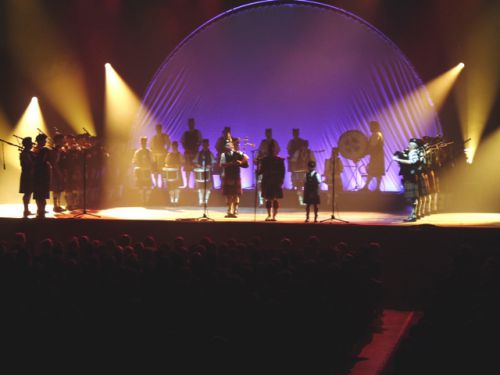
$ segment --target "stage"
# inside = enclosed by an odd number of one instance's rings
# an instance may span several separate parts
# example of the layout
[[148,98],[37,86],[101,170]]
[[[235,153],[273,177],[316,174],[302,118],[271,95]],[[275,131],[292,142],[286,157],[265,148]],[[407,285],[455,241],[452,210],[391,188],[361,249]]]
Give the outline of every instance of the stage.
[[[222,223],[251,223],[262,222],[269,225],[286,224],[323,225],[327,224],[377,226],[409,226],[430,225],[440,227],[471,227],[500,228],[500,213],[477,213],[472,212],[442,213],[430,215],[412,223],[402,222],[406,216],[405,212],[341,211],[334,213],[335,220],[330,220],[332,215],[331,211],[320,210],[317,223],[305,223],[305,209],[295,208],[284,208],[280,210],[276,222],[266,222],[267,213],[264,207],[254,208],[242,207],[237,218],[225,218],[226,207],[207,207],[206,215],[210,220],[205,220],[203,216],[204,212],[204,207],[169,207],[165,206],[143,207],[136,206],[128,207],[116,207],[98,210],[89,209],[86,214],[82,214],[82,210],[68,211],[61,213],[53,213],[51,205],[47,205],[46,220],[84,219],[103,220],[164,221],[168,222],[175,221],[189,222],[206,221],[212,221]],[[23,209],[22,204],[0,204],[0,218],[21,218]],[[30,210],[36,213],[36,205],[30,205]],[[27,219],[38,221],[34,215]],[[311,211],[311,220],[313,216]]]

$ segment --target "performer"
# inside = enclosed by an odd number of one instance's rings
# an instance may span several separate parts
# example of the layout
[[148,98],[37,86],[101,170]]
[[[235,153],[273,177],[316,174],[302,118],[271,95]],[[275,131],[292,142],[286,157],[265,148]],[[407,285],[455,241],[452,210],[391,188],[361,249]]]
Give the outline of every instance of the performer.
[[167,134],[162,132],[162,124],[157,124],[155,128],[156,133],[153,137],[151,141],[151,148],[153,159],[153,175],[154,187],[158,188],[161,187],[161,169],[163,166],[166,155],[170,148],[171,143],[170,138]]
[[132,162],[134,166],[134,175],[135,173],[137,187],[141,196],[142,201],[145,206],[148,203],[151,191],[152,183],[151,175],[153,163],[152,152],[147,146],[147,137],[141,137],[141,148],[135,151],[133,157]]
[[25,137],[22,141],[23,148],[20,154],[20,162],[21,168],[20,185],[19,192],[23,195],[22,199],[24,208],[23,214],[23,218],[28,218],[29,215],[34,215],[29,210],[29,204],[34,187],[34,155],[32,151],[31,152],[33,145],[31,137]]
[[308,170],[308,163],[311,161],[317,162],[313,151],[309,149],[309,141],[305,140],[301,144],[299,148],[294,154],[290,160],[293,166],[292,175],[292,188],[297,192],[298,200],[300,205],[304,205],[303,196],[304,179],[306,174]]
[[50,149],[46,147],[47,135],[41,133],[37,135],[36,140],[37,145],[34,150],[34,163],[33,198],[35,199],[37,207],[37,215],[36,217],[40,219],[45,218],[45,213],[46,199],[50,199],[50,179],[51,175],[50,154]]
[[221,156],[220,164],[223,169],[222,172],[222,194],[226,197],[227,211],[226,218],[237,218],[240,197],[242,193],[241,184],[240,167],[247,168],[248,166],[248,156],[242,152],[238,150],[239,139],[233,137],[233,142],[227,142],[225,151]]
[[305,141],[305,140],[299,137],[299,130],[298,128],[294,128],[293,130],[292,128],[292,139],[288,142],[287,146],[288,158],[288,171],[291,172],[295,170],[296,170],[294,163],[293,158],[296,152],[298,151]]
[[195,165],[201,174],[201,178],[195,178],[196,184],[198,191],[198,198],[199,205],[207,204],[210,196],[211,190],[213,187],[213,179],[211,175],[211,172],[216,164],[216,160],[215,157],[209,148],[209,139],[203,139],[202,144],[202,149],[196,156],[194,160]]
[[320,188],[321,180],[320,176],[315,169],[316,165],[316,161],[309,161],[307,165],[308,165],[308,171],[305,176],[304,185],[304,198],[303,200],[306,205],[306,218],[305,222],[309,222],[310,210],[310,206],[313,205],[314,211],[314,222],[317,223],[318,213],[318,206],[320,202]]
[[[323,175],[326,183],[328,187],[328,203],[330,206],[332,198],[336,201],[339,192],[343,191],[343,186],[341,178],[341,174],[344,169],[342,162],[339,157],[339,150],[337,147],[333,147],[331,153],[331,157],[325,160],[325,166]],[[332,194],[333,190],[335,192],[335,196],[333,198]],[[336,173],[333,176],[333,170]]]
[[426,180],[427,194],[425,201],[423,213],[424,216],[438,211],[438,206],[440,187],[439,173],[440,165],[440,152],[442,141],[440,137],[433,138],[425,135],[422,139],[424,144],[425,158],[426,163],[423,169],[424,175]]
[[226,148],[225,147],[227,142],[232,142],[231,130],[230,127],[224,127],[222,134],[217,140],[215,146],[216,154],[216,158],[217,162],[213,170],[213,174],[216,175],[220,175],[221,173],[221,167],[220,167],[219,163],[221,159],[221,155],[225,152]]
[[370,121],[369,125],[372,134],[368,142],[368,154],[370,155],[370,159],[369,163],[367,167],[367,174],[368,174],[366,182],[364,186],[361,190],[365,191],[369,190],[369,184],[374,177],[376,180],[376,186],[374,191],[380,191],[380,185],[382,176],[385,175],[385,170],[384,153],[383,149],[384,145],[384,138],[382,133],[380,130],[380,124],[376,121]]
[[64,178],[64,188],[66,204],[66,209],[70,211],[77,209],[79,205],[79,191],[82,181],[82,162],[80,159],[81,150],[77,143],[74,135],[68,134],[66,137],[65,152],[60,155],[60,165]]
[[406,222],[415,222],[418,217],[418,213],[421,208],[422,202],[419,198],[426,194],[424,182],[421,176],[421,172],[424,161],[424,153],[421,140],[413,138],[409,141],[407,153],[403,152],[396,152],[392,159],[396,161],[401,165],[400,173],[402,176],[405,193],[405,197],[412,208],[408,217],[403,220]]
[[185,161],[184,168],[186,179],[186,183],[185,187],[189,189],[190,177],[191,173],[193,170],[193,162],[194,158],[198,151],[201,144],[202,138],[201,132],[197,129],[195,129],[195,122],[194,118],[188,118],[188,130],[183,133],[181,140],[182,145],[184,149],[184,159]]
[[171,147],[172,145],[172,151],[167,154],[165,161],[165,166],[164,170],[167,189],[169,193],[170,201],[171,205],[177,206],[179,201],[180,196],[180,192],[179,188],[182,184],[181,169],[185,162],[184,157],[178,150],[178,141],[173,141]]
[[50,161],[52,168],[51,188],[53,199],[53,211],[57,213],[62,212],[66,210],[61,206],[61,197],[62,193],[65,189],[64,184],[64,176],[62,162],[65,151],[64,142],[65,144],[65,139],[64,135],[60,133],[56,133],[53,138],[54,146],[50,154]]
[[[269,144],[273,143],[273,156],[277,156],[280,152],[280,148],[279,144],[272,136],[272,128],[265,128],[265,139],[262,140],[257,151],[256,159],[253,163],[258,167],[260,160],[268,156],[269,156]],[[262,189],[261,187],[262,175],[257,174],[257,188],[258,194],[259,206],[262,206],[264,202],[264,198],[262,196]]]
[[283,185],[285,173],[285,166],[284,159],[276,155],[275,147],[278,144],[274,142],[268,142],[268,148],[264,157],[260,159],[258,167],[257,174],[262,177],[261,180],[262,195],[266,202],[266,207],[268,215],[265,221],[276,221],[276,216],[279,209],[279,203],[278,199],[283,199],[283,194],[282,185]]

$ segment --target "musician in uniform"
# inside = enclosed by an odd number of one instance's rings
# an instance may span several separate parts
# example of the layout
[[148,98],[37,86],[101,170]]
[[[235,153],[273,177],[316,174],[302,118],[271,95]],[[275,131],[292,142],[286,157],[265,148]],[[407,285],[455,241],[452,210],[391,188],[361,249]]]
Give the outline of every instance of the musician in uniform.
[[222,194],[226,197],[227,211],[226,218],[237,218],[240,197],[242,193],[240,170],[241,167],[246,168],[248,167],[248,156],[238,149],[239,140],[237,138],[233,138],[233,142],[227,142],[225,151],[221,156],[220,164],[222,168]]
[[60,155],[60,167],[64,177],[64,188],[66,204],[66,209],[70,211],[78,208],[79,197],[78,196],[78,192],[80,181],[79,177],[82,170],[79,158],[80,150],[74,135],[68,134],[65,138],[66,143],[65,148],[65,152]]
[[29,210],[29,202],[30,202],[34,187],[33,185],[34,171],[34,155],[32,151],[33,145],[31,137],[25,137],[22,141],[23,148],[20,154],[20,162],[21,168],[20,185],[19,192],[23,195],[22,199],[24,208],[23,214],[23,218],[28,218],[28,216],[33,214]]
[[297,192],[298,200],[300,205],[304,205],[303,197],[304,179],[306,174],[308,170],[308,163],[311,161],[317,162],[313,151],[309,149],[309,141],[304,140],[294,154],[290,160],[294,166],[294,170],[292,170],[292,187]]
[[300,138],[299,133],[299,129],[295,127],[292,131],[292,139],[290,139],[287,145],[287,151],[288,155],[287,159],[288,163],[288,170],[291,174],[292,185],[292,189],[295,189],[293,172],[297,170],[297,169],[293,160],[295,153],[299,150],[301,146],[305,141],[304,139]]
[[135,167],[134,168],[134,172],[136,180],[136,185],[141,195],[142,200],[143,204],[147,204],[151,192],[152,182],[151,173],[152,171],[153,161],[151,149],[147,148],[147,137],[143,136],[140,141],[142,146],[137,150],[136,150],[133,156],[132,163]]
[[50,180],[51,176],[50,153],[50,149],[46,147],[47,135],[42,133],[37,135],[36,140],[36,146],[34,150],[34,163],[33,198],[35,199],[37,207],[37,218],[45,218],[45,212],[46,200],[50,198]]
[[421,176],[422,165],[424,164],[424,152],[421,140],[412,137],[409,142],[407,152],[396,152],[392,159],[399,163],[401,167],[400,173],[402,177],[404,188],[406,198],[411,207],[411,211],[408,217],[403,220],[406,222],[415,222],[418,218],[418,212],[420,211],[423,201],[418,198],[425,196],[426,195],[425,184]]
[[309,161],[307,165],[308,171],[305,176],[304,181],[304,196],[303,201],[306,206],[306,218],[305,222],[309,222],[310,210],[310,206],[313,205],[314,213],[314,221],[316,224],[318,216],[318,206],[320,203],[320,191],[321,179],[319,173],[315,169],[316,165],[316,161]]
[[[343,191],[343,186],[342,182],[341,175],[344,169],[342,162],[339,157],[339,150],[337,147],[333,147],[331,153],[331,157],[325,160],[324,174],[325,182],[328,187],[328,203],[330,206],[332,198],[336,201],[339,192]],[[333,197],[332,194],[333,190],[335,192],[335,196]]]
[[217,162],[213,154],[209,148],[209,139],[203,139],[202,144],[202,150],[198,153],[193,161],[196,167],[195,170],[196,175],[195,179],[196,183],[196,187],[198,191],[198,198],[199,205],[207,204],[210,196],[211,190],[213,187],[213,179],[211,173],[213,169]]
[[155,187],[161,187],[161,170],[163,166],[166,155],[170,148],[171,143],[170,138],[167,134],[162,132],[162,124],[157,124],[155,128],[156,134],[152,137],[151,144],[151,149],[153,157],[153,179]]
[[[265,139],[262,140],[257,151],[256,159],[253,163],[258,167],[260,160],[268,156],[277,156],[280,152],[280,148],[279,144],[272,136],[272,128],[265,128]],[[262,195],[261,180],[262,182],[262,175],[257,174],[257,186],[258,194],[259,206],[262,206],[264,199]],[[269,153],[270,148],[269,147],[270,144],[273,144],[273,154],[271,155]]]
[[195,129],[195,118],[188,118],[188,130],[183,133],[181,140],[182,145],[184,149],[184,159],[185,161],[184,168],[186,179],[186,183],[185,187],[189,188],[190,179],[191,173],[194,167],[193,162],[196,154],[197,154],[202,141],[202,135],[199,129]]
[[169,193],[170,201],[171,205],[176,206],[178,205],[180,196],[180,192],[179,188],[182,184],[181,169],[185,162],[184,156],[179,152],[178,146],[178,142],[174,141],[171,145],[172,147],[172,151],[168,153],[165,159],[165,166],[164,170],[167,189]]
[[58,213],[66,210],[61,206],[61,195],[64,190],[64,177],[62,165],[63,155],[65,151],[64,142],[65,144],[65,139],[64,135],[60,133],[56,133],[53,138],[54,146],[50,154],[50,160],[52,168],[51,188],[53,199],[53,211]]
[[231,130],[230,127],[224,127],[222,134],[217,140],[215,146],[216,154],[216,158],[217,162],[213,170],[213,174],[216,175],[220,175],[221,173],[221,168],[219,164],[219,163],[221,159],[221,155],[225,152],[226,148],[226,143],[228,142],[232,142]]
[[371,180],[375,178],[376,184],[374,191],[380,191],[381,178],[385,175],[385,168],[384,153],[383,149],[384,145],[384,138],[382,133],[380,130],[380,124],[376,121],[370,121],[369,124],[371,135],[368,142],[368,153],[370,156],[370,160],[367,167],[367,179],[365,185],[361,190],[368,191]]
[[438,211],[438,207],[439,191],[440,191],[438,170],[439,168],[440,160],[439,156],[440,146],[442,139],[439,137],[431,138],[433,137],[424,136],[422,140],[424,144],[425,154],[425,162],[426,160],[424,171],[426,178],[428,193],[425,199],[424,216]]
[[276,221],[276,216],[279,209],[279,203],[278,199],[283,199],[283,193],[282,186],[284,181],[285,169],[284,159],[276,155],[275,147],[278,144],[274,142],[268,142],[266,156],[260,158],[257,171],[258,176],[261,176],[261,185],[262,195],[266,202],[266,207],[268,215],[265,221]]

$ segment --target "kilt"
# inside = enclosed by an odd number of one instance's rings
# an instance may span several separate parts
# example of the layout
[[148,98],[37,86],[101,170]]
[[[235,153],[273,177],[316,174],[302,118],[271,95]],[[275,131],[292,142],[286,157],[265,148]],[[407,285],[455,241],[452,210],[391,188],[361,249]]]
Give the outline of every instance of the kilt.
[[31,171],[23,171],[21,172],[20,183],[19,193],[26,194],[30,194],[32,193],[34,188],[33,183],[33,171],[29,170]]
[[404,197],[409,200],[413,200],[418,198],[419,197],[418,193],[417,182],[409,181],[405,181],[403,182],[404,188]]
[[404,196],[406,199],[413,200],[428,194],[428,179],[423,176],[418,175],[413,183],[412,181],[405,180],[403,183],[405,191],[404,192]]
[[306,187],[304,191],[303,200],[304,204],[320,204],[320,199],[319,188],[308,188]]
[[51,191],[58,193],[62,192],[65,190],[64,181],[64,175],[61,169],[57,166],[56,166],[52,168],[51,183]]
[[46,199],[50,198],[50,181],[51,179],[50,166],[44,165],[38,168],[35,168],[34,172],[33,189],[33,197],[35,200],[40,199]]
[[282,183],[279,179],[279,181],[272,180],[274,179],[269,179],[263,178],[261,185],[261,191],[262,197],[268,200],[271,199],[282,199],[283,197]]
[[165,160],[166,154],[165,152],[157,153],[153,152],[152,155],[153,162],[152,167],[152,172],[155,173],[160,173]]
[[367,172],[369,175],[376,176],[381,176],[385,175],[385,169],[384,154],[382,153],[378,153],[371,155],[369,163],[367,167]]
[[152,184],[151,173],[151,169],[141,168],[139,167],[135,167],[134,172],[136,180],[136,186],[139,188],[147,188],[147,189],[151,188]]
[[241,178],[239,176],[237,177],[231,177],[225,176],[223,177],[222,186],[222,194],[226,196],[234,196],[236,195],[241,196],[242,192],[241,182]]
[[195,158],[196,154],[196,152],[189,151],[185,151],[184,158],[184,171],[187,172],[191,172],[194,168],[194,163],[193,159]]

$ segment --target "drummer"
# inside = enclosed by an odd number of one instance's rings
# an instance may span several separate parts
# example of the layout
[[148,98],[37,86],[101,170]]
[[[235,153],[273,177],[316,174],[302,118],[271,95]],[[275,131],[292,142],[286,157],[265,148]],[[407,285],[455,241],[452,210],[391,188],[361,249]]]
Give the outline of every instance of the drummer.
[[209,139],[202,139],[202,149],[198,152],[193,160],[195,176],[196,187],[198,191],[198,202],[200,206],[207,204],[210,196],[211,190],[213,187],[213,182],[212,173],[213,169],[216,164],[216,160],[213,153],[209,149]]
[[132,163],[134,166],[134,172],[136,179],[137,187],[140,192],[143,204],[145,204],[148,202],[151,191],[152,183],[152,169],[153,161],[151,149],[147,148],[147,137],[143,136],[140,141],[142,147],[135,151],[133,156]]
[[292,189],[296,191],[298,199],[300,205],[304,205],[303,198],[303,192],[304,182],[305,176],[308,170],[308,163],[311,161],[317,162],[313,151],[309,147],[309,141],[304,139],[300,146],[295,152],[292,156],[289,161],[292,162],[288,165],[293,165],[293,169],[291,171]]
[[172,151],[168,153],[165,159],[165,167],[163,168],[164,176],[168,192],[169,192],[170,201],[171,205],[176,206],[178,205],[180,194],[179,188],[182,184],[182,180],[180,171],[182,166],[184,165],[184,157],[179,151],[179,145],[177,141],[171,143]]

